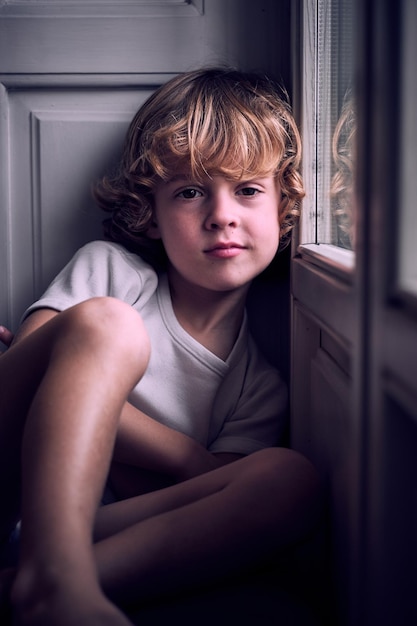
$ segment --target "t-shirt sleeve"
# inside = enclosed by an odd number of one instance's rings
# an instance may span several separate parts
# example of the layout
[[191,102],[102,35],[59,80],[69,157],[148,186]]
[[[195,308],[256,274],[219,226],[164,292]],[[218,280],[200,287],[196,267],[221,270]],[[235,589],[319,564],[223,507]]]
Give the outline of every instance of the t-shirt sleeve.
[[[237,385],[241,385],[241,389],[235,406],[229,408],[226,416],[209,446],[210,452],[231,452],[243,454],[249,454],[263,448],[282,444],[287,429],[288,413],[288,397],[287,388],[278,371],[270,366],[262,356],[252,345],[251,353],[249,361],[245,368],[243,376],[235,375],[225,379],[223,387],[220,392],[220,396],[233,395]],[[214,410],[219,409],[223,402],[221,397]]]
[[62,311],[76,304],[94,297],[105,296],[111,296],[133,305],[139,310],[155,290],[157,285],[157,277],[155,271],[138,256],[128,252],[118,244],[102,241],[95,241],[87,244],[80,249],[52,282],[40,299],[30,306],[23,315],[23,320],[33,311],[40,308],[50,308],[58,311]]

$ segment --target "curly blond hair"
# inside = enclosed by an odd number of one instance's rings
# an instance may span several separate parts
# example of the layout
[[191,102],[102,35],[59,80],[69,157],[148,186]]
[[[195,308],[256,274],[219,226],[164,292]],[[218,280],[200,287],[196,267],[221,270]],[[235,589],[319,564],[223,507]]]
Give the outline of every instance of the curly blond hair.
[[105,231],[108,238],[122,243],[142,255],[150,252],[150,261],[154,263],[164,255],[160,245],[145,235],[153,220],[153,192],[158,181],[168,179],[182,167],[189,168],[193,178],[199,180],[208,175],[221,175],[237,180],[248,177],[276,175],[281,191],[281,199],[278,209],[281,246],[287,244],[289,233],[299,219],[301,201],[304,191],[300,174],[301,144],[299,133],[291,112],[286,93],[265,77],[241,72],[230,68],[209,68],[184,73],[175,77],[155,91],[139,110],[130,124],[119,171],[113,178],[105,177],[94,188],[95,199],[101,208],[113,214],[105,223]]

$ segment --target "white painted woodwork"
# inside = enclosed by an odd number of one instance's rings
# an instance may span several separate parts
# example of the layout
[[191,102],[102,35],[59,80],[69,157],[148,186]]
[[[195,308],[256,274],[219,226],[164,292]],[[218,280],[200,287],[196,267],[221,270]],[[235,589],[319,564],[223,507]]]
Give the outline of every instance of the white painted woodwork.
[[178,72],[202,66],[227,63],[249,70],[261,70],[278,79],[289,77],[289,15],[272,0],[122,0],[118,2],[107,0],[0,0],[0,322],[15,329],[26,306],[41,293],[51,279],[82,243],[101,234],[101,220],[106,216],[94,208],[89,192],[91,182],[106,172],[119,155],[128,123],[144,99],[159,85]]
[[[272,0],[135,0],[114,2],[107,0],[81,0],[77,2],[61,0],[12,0],[0,3],[0,73],[96,73],[179,72],[203,65],[225,62],[275,72],[280,66],[285,67],[284,55],[288,55],[288,40],[284,28],[288,28],[288,17],[280,6]],[[281,23],[284,27],[282,37],[277,37]]]
[[11,279],[9,283],[12,317],[16,320],[29,302],[39,296],[57,272],[71,257],[75,249],[90,240],[101,236],[101,221],[106,216],[96,209],[91,199],[90,184],[103,173],[111,169],[121,151],[123,139],[130,121],[137,109],[163,77],[158,75],[158,81],[143,77],[140,85],[128,90],[119,90],[110,84],[105,88],[102,78],[95,90],[92,78],[88,88],[80,86],[65,91],[50,78],[50,84],[41,89],[21,88],[14,90],[12,83],[5,79],[10,90],[8,103],[10,108],[9,128],[12,141],[10,168],[17,176],[11,180],[10,199],[10,229],[12,236],[10,245],[9,270]]

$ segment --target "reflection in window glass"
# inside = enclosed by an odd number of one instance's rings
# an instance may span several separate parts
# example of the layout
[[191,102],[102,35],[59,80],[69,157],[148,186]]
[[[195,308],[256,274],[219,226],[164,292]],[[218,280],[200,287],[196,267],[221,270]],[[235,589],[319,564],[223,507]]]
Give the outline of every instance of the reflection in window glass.
[[304,0],[304,37],[303,107],[304,175],[307,193],[302,229],[302,242],[328,244],[350,249],[354,247],[353,180],[355,141],[355,106],[352,85],[353,61],[353,27],[354,21],[352,0]]
[[346,96],[341,108],[340,115],[334,130],[332,142],[332,177],[330,191],[330,203],[331,243],[349,249],[354,247],[355,226],[353,189],[354,159],[356,120],[353,100],[351,92],[347,92]]
[[402,116],[401,149],[402,161],[400,171],[400,187],[402,194],[400,201],[399,256],[399,280],[401,288],[417,296],[417,211],[416,207],[417,195],[417,117],[416,109],[417,93],[417,81],[415,69],[415,61],[417,53],[417,46],[415,32],[417,21],[417,3],[413,0],[404,1],[403,17],[402,48],[403,52],[402,67],[403,68],[401,97],[402,101]]

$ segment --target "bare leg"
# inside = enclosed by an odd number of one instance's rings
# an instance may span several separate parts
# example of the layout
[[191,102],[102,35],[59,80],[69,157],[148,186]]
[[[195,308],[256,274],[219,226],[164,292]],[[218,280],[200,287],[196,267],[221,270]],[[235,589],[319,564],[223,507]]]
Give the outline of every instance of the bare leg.
[[[149,355],[148,339],[140,318],[130,307],[113,299],[102,298],[91,300],[60,314],[6,353],[0,360],[1,404],[0,456],[2,465],[0,475],[19,479],[20,440],[23,432],[22,457],[22,536],[20,564],[12,592],[18,624],[53,624],[127,624],[125,618],[105,600],[99,587],[91,543],[92,525],[108,469],[121,409],[129,392],[145,371]],[[9,497],[8,520],[15,514],[16,502]]]
[[284,449],[269,449],[254,454],[241,460],[175,486],[105,507],[99,511],[96,527],[97,539],[96,552],[100,581],[105,591],[118,602],[136,602],[216,579],[255,564],[304,538],[316,521],[319,508],[319,486],[315,471],[306,459],[292,451]]

